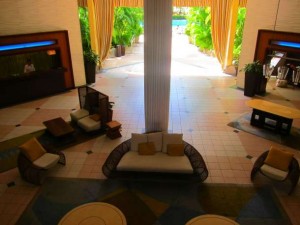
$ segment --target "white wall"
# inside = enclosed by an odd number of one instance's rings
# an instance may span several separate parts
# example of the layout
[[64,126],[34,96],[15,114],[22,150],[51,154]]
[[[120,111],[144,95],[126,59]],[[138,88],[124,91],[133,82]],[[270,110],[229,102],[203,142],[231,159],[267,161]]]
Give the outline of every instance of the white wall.
[[77,0],[0,0],[0,36],[28,33],[44,32],[48,31],[63,30],[68,30],[71,54],[75,85],[76,86],[85,85],[85,77],[83,59],[81,40],[79,19],[78,18],[78,11]]
[[[270,0],[266,1],[258,0],[248,0],[247,7],[247,11],[243,39],[241,54],[239,62],[239,71],[247,63],[252,62],[254,58],[257,37],[258,29],[264,29],[280,31],[296,32],[300,32],[300,15],[299,10],[300,4],[300,0]],[[244,88],[244,81],[245,77],[244,72],[238,72],[237,79],[237,86],[240,88]]]

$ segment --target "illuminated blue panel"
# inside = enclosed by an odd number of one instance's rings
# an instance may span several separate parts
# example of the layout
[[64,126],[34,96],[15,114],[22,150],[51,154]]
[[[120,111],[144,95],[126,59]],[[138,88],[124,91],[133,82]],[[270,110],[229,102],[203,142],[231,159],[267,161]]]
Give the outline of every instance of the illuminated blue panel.
[[300,48],[300,43],[295,42],[281,41],[271,41],[271,44],[280,46],[289,47],[296,48]]
[[52,45],[56,43],[55,41],[39,41],[37,42],[32,42],[16,44],[12,44],[8,45],[0,46],[0,51],[5,51],[21,49],[31,48],[36,47],[47,46]]

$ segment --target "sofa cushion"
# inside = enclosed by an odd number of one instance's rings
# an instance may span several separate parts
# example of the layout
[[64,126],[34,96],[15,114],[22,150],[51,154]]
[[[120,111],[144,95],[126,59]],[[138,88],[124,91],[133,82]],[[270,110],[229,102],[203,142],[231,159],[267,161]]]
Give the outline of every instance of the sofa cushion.
[[70,113],[71,120],[73,121],[77,121],[84,117],[88,116],[89,114],[89,112],[87,110],[83,109],[77,109],[79,110],[75,110]]
[[92,119],[88,116],[83,118],[79,120],[78,119],[77,125],[78,123],[78,126],[85,130],[87,132],[88,132],[100,129],[101,127],[101,123],[100,121],[96,121]]
[[46,151],[40,143],[39,143],[35,137],[26,142],[20,146],[19,146],[22,153],[32,162],[33,162],[40,157],[46,153]]
[[155,148],[155,149],[157,152],[161,152],[162,150],[162,139],[163,137],[162,132],[157,132],[153,133],[149,133],[147,134],[147,138],[148,142],[154,142]]
[[156,151],[155,152],[155,147],[154,142],[147,142],[143,143],[139,143],[138,146],[138,153],[141,155],[154,155]]
[[143,143],[148,142],[147,137],[147,135],[145,134],[132,133],[131,138],[131,149],[129,150],[134,151],[138,151],[138,145],[139,143]]
[[165,153],[159,152],[153,155],[145,155],[143,156],[139,155],[137,151],[128,151],[122,158],[117,167],[117,171],[130,171],[153,172],[160,172],[181,173],[185,173],[192,174],[193,170],[189,160],[186,156],[171,157]]
[[285,171],[288,171],[288,168],[291,161],[293,157],[293,154],[289,152],[271,147],[271,148],[265,160],[265,164],[266,164],[277,169]]
[[59,155],[50,153],[45,153],[45,154],[33,162],[34,165],[40,168],[47,169],[51,168],[52,167],[56,164],[57,164],[60,158]]
[[262,173],[271,178],[276,180],[281,181],[285,179],[287,177],[288,173],[287,171],[280,170],[266,164],[264,164],[260,169]]
[[184,154],[184,144],[167,144],[167,154],[170,156],[183,156]]
[[167,153],[167,145],[170,144],[182,144],[183,142],[183,134],[171,133],[172,134],[167,133],[163,133],[163,147],[162,152]]

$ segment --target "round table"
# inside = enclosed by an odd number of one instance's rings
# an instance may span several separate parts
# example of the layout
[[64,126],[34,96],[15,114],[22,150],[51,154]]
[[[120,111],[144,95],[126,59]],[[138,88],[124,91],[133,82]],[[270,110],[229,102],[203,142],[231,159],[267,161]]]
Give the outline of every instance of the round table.
[[186,225],[222,225],[238,225],[238,223],[232,220],[225,217],[216,215],[208,214],[206,215],[204,215],[193,218],[186,223]]
[[58,225],[127,225],[125,217],[121,211],[116,207],[110,204],[99,202],[95,202],[93,203],[89,203],[81,205],[68,212],[60,221]]

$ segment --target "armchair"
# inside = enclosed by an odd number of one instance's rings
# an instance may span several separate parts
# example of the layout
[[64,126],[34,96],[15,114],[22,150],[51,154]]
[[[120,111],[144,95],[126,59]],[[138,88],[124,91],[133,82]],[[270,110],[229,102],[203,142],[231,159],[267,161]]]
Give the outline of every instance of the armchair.
[[61,152],[47,149],[47,150],[40,144],[36,138],[32,138],[19,147],[20,151],[17,162],[18,169],[20,174],[23,179],[31,183],[38,185],[42,184],[46,176],[47,170],[53,167],[58,163],[65,165],[66,163],[65,155]]
[[[284,181],[289,180],[291,184],[288,194],[290,195],[292,193],[298,182],[300,174],[299,164],[297,160],[293,156],[291,153],[287,153],[284,151],[275,149],[271,147],[271,149],[265,152],[258,157],[252,169],[251,174],[251,180],[253,181],[255,176],[258,172],[271,179],[278,181]],[[277,159],[280,163],[275,162]],[[283,163],[287,165],[283,165]]]

